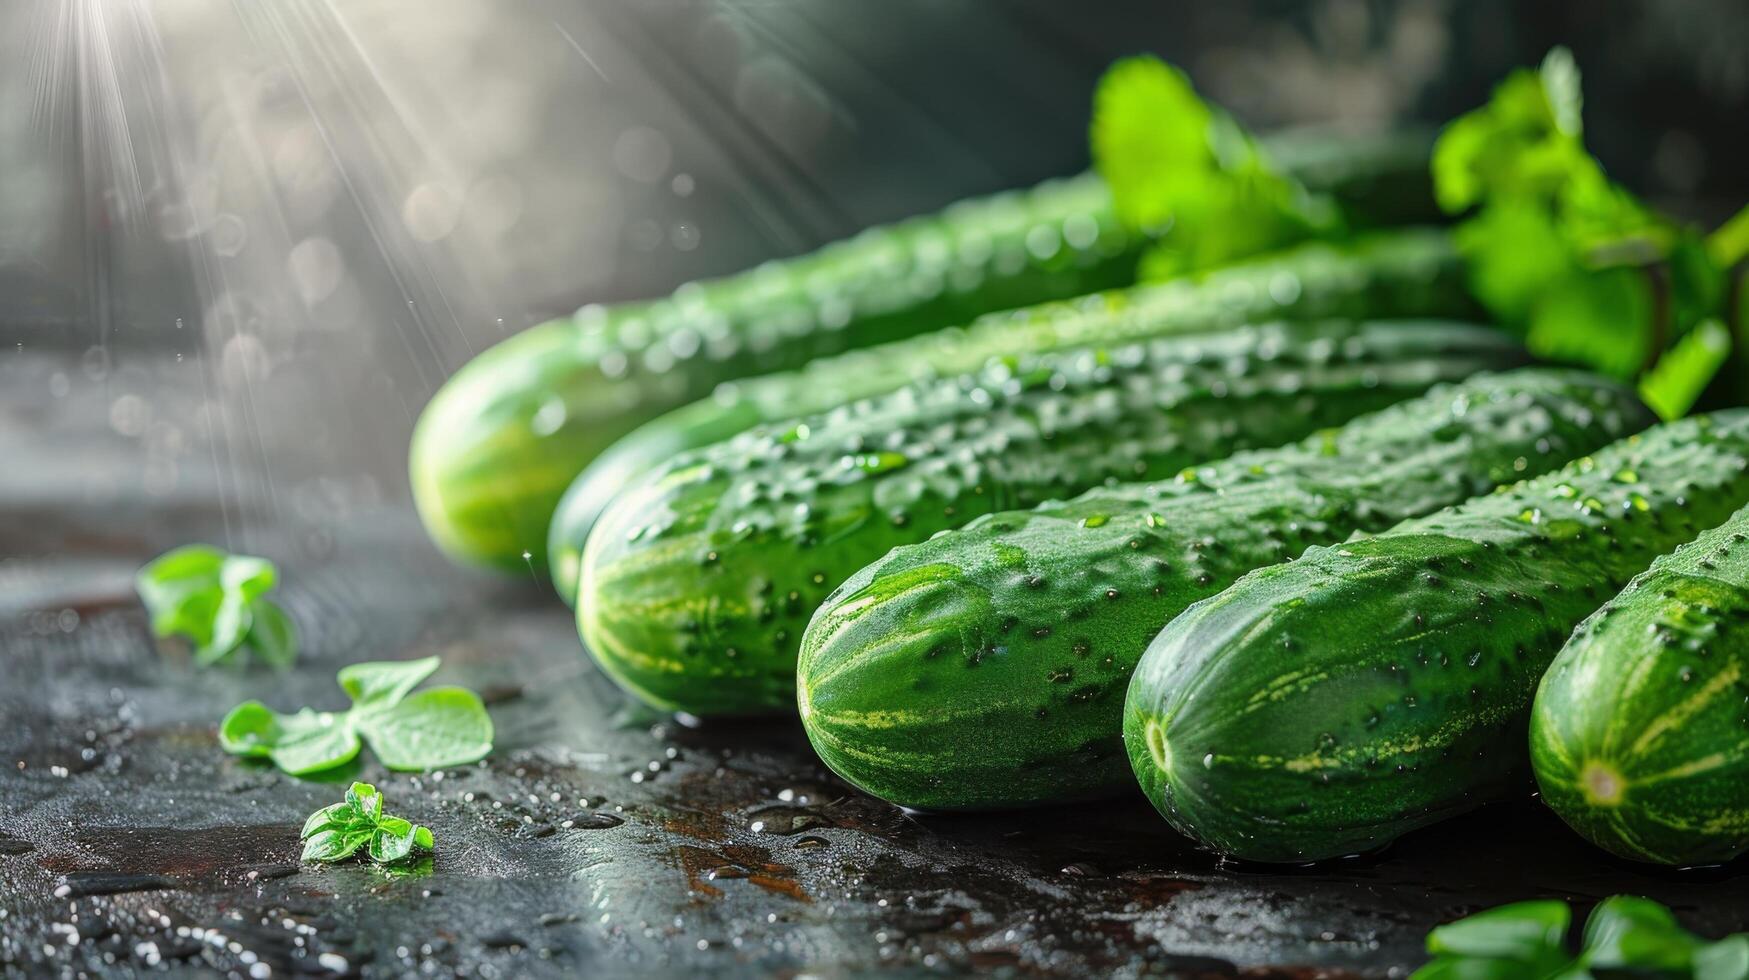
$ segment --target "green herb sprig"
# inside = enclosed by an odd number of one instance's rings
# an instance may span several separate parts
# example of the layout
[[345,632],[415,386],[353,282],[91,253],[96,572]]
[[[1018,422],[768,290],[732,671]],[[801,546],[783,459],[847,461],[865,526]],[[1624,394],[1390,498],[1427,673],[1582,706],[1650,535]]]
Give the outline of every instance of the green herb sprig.
[[223,719],[218,733],[221,746],[232,754],[268,758],[280,769],[292,775],[305,775],[330,769],[354,759],[367,741],[379,760],[392,771],[420,771],[472,763],[490,753],[494,736],[492,721],[477,693],[458,687],[436,687],[409,694],[438,668],[441,660],[436,656],[412,661],[358,663],[340,670],[337,680],[353,702],[346,712],[318,712],[306,707],[292,715],[281,714],[254,700],[238,705]]
[[1681,980],[1744,980],[1749,977],[1749,934],[1738,934],[1713,942],[1683,930],[1669,909],[1648,899],[1618,894],[1599,903],[1588,918],[1576,954],[1566,944],[1573,913],[1566,902],[1555,900],[1528,901],[1498,907],[1434,929],[1427,938],[1427,949],[1435,958],[1412,975],[1411,980],[1586,980],[1597,975],[1640,974]]
[[206,545],[189,545],[169,551],[142,568],[136,575],[136,588],[150,615],[152,628],[157,637],[184,636],[193,644],[195,664],[205,667],[245,650],[272,666],[285,667],[297,658],[297,630],[282,608],[264,596],[276,585],[277,573],[273,563],[258,557],[230,554]]
[[372,785],[355,781],[347,791],[343,801],[316,811],[306,821],[299,838],[304,842],[302,861],[335,862],[351,857],[363,848],[370,860],[382,864],[392,864],[406,860],[416,851],[431,851],[434,847],[434,837],[429,829],[383,812],[383,797]]
[[1533,353],[1579,363],[1624,380],[1639,379],[1641,395],[1663,418],[1685,415],[1730,355],[1733,338],[1727,324],[1742,314],[1729,303],[1731,269],[1749,248],[1749,219],[1734,219],[1709,238],[1700,229],[1661,215],[1610,179],[1582,142],[1580,72],[1567,49],[1555,48],[1536,70],[1517,70],[1497,87],[1488,103],[1448,124],[1434,149],[1433,172],[1437,201],[1450,213],[1471,215],[1455,232],[1476,296],[1500,321],[1521,331]]
[[1118,60],[1103,76],[1096,91],[1089,139],[1095,168],[1110,187],[1117,216],[1134,231],[1156,239],[1138,271],[1143,279],[1160,279],[1217,265],[1236,258],[1288,245],[1312,236],[1338,233],[1342,227],[1339,212],[1329,198],[1315,195],[1271,166],[1256,143],[1233,118],[1200,98],[1184,73],[1158,59],[1144,56]]

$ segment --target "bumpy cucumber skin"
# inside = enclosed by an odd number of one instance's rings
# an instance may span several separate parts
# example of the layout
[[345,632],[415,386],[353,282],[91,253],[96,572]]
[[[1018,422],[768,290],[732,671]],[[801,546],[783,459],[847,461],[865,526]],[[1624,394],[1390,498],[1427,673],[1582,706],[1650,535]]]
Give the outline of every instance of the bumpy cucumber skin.
[[1749,850],[1749,510],[1740,510],[1723,524],[1658,560],[1616,597],[1581,624],[1544,677],[1533,706],[1530,741],[1532,764],[1544,801],[1582,836],[1621,857],[1672,866],[1726,862]]
[[1572,629],[1658,556],[1723,520],[1749,496],[1749,411],[1677,421],[1625,439],[1550,474],[1340,546],[1312,548],[1294,562],[1251,572],[1223,593],[1191,607],[1156,636],[1134,675],[1126,701],[1124,735],[1132,766],[1146,794],[1174,826],[1217,852],[1262,862],[1305,862],[1360,852],[1528,785],[1526,730],[1536,684]]
[[561,494],[586,463],[620,436],[665,410],[702,398],[725,379],[796,368],[815,358],[967,321],[985,312],[1077,295],[1132,282],[1139,242],[1117,224],[1104,185],[1087,175],[959,203],[938,214],[871,230],[795,259],[769,262],[743,274],[683,286],[670,297],[648,302],[586,308],[573,317],[539,325],[490,349],[458,371],[431,400],[415,428],[410,457],[411,481],[420,515],[436,543],[459,559],[515,570],[546,569],[547,528]]
[[585,552],[578,608],[583,641],[609,674],[650,703],[703,716],[793,710],[796,655],[807,619],[832,588],[883,553],[990,512],[1027,507],[1112,480],[1157,478],[1214,455],[1288,441],[1424,391],[1433,384],[1520,361],[1517,345],[1489,328],[1432,321],[1367,323],[1323,322],[1264,325],[1116,348],[1045,353],[994,363],[982,373],[921,384],[801,422],[760,429],[677,460],[616,500],[592,533]]
[[551,569],[559,594],[574,600],[583,544],[605,505],[635,477],[683,452],[724,440],[755,425],[824,412],[857,399],[883,394],[920,379],[974,372],[994,357],[1095,344],[1114,344],[1278,319],[1438,317],[1467,317],[1476,312],[1454,247],[1445,232],[1421,229],[1371,235],[1347,244],[1314,243],[1219,270],[1197,278],[1144,286],[983,317],[967,328],[948,330],[817,360],[801,370],[725,384],[709,398],[656,419],[615,444],[576,479],[553,518],[549,541]]
[[1068,502],[988,516],[922,543],[900,548],[853,576],[815,615],[804,637],[796,678],[806,731],[823,760],[844,779],[890,802],[922,810],[982,809],[1045,804],[1122,792],[1135,786],[1121,738],[1124,696],[1134,667],[1158,629],[1191,604],[1219,592],[1248,570],[1291,559],[1309,547],[1383,529],[1514,480],[1535,476],[1650,424],[1652,418],[1629,389],[1579,372],[1527,369],[1449,385],[1287,447],[1241,454],[1184,472],[1167,482],[1096,489]]

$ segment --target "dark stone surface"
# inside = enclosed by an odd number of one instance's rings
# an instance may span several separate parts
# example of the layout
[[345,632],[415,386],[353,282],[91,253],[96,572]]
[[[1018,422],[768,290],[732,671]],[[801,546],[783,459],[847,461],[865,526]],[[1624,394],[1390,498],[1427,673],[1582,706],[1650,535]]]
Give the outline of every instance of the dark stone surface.
[[[535,583],[504,581],[450,567],[433,552],[401,500],[296,476],[296,446],[262,455],[285,469],[250,477],[223,451],[184,453],[173,486],[139,481],[136,440],[116,435],[107,397],[43,398],[43,378],[69,364],[7,354],[0,372],[0,972],[47,976],[65,971],[405,975],[527,976],[1001,971],[1022,975],[1401,975],[1417,965],[1429,926],[1493,903],[1545,894],[1587,902],[1628,890],[1673,904],[1688,925],[1713,935],[1749,926],[1749,895],[1733,870],[1655,876],[1614,863],[1576,839],[1532,801],[1500,806],[1409,837],[1384,854],[1310,870],[1231,868],[1193,851],[1137,799],[995,816],[922,817],[856,794],[821,768],[793,723],[683,726],[629,704],[583,657],[566,611]],[[219,751],[213,725],[237,701],[258,696],[279,708],[342,706],[333,673],[350,661],[443,655],[440,679],[486,692],[498,731],[497,752],[483,764],[418,777],[386,773],[369,760],[324,780],[299,780]],[[169,546],[202,539],[274,557],[284,573],[280,595],[305,634],[304,657],[291,672],[192,668],[184,650],[152,641],[129,581],[137,566]],[[395,811],[435,830],[436,854],[407,871],[297,863],[299,823],[356,777],[377,782]]]

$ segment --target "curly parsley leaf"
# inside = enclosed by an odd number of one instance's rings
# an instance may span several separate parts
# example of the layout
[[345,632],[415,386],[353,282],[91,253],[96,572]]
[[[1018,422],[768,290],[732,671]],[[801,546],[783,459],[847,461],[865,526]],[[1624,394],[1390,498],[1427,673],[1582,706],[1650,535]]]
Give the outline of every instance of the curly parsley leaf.
[[1330,199],[1308,193],[1299,183],[1273,170],[1254,140],[1228,115],[1204,102],[1183,73],[1158,59],[1144,56],[1119,60],[1103,75],[1095,96],[1090,139],[1095,167],[1111,189],[1115,213],[1130,228],[1156,239],[1140,265],[1143,278],[1160,278],[1209,267],[1239,257],[1340,230],[1340,216]]
[[302,859],[306,861],[333,862],[349,858],[363,849],[371,860],[380,864],[391,864],[406,860],[416,851],[428,851],[434,848],[434,838],[429,830],[401,818],[383,814],[383,796],[370,784],[354,782],[347,791],[343,802],[320,809],[307,819],[300,836],[304,843]]
[[229,554],[206,545],[191,545],[172,550],[142,568],[136,576],[136,588],[149,613],[153,631],[158,637],[182,636],[193,646],[196,665],[207,666],[246,651],[273,666],[286,666],[296,658],[297,636],[295,626],[281,608],[264,597],[277,583],[275,566],[263,558]]
[[301,776],[322,772],[351,761],[366,743],[389,770],[420,771],[466,764],[485,757],[492,750],[495,729],[479,695],[460,687],[441,687],[410,693],[439,667],[438,657],[405,662],[375,662],[352,665],[340,671],[339,680],[354,704],[347,712],[319,712],[305,708],[293,714],[281,714],[254,700],[235,707],[219,725],[220,746],[232,754],[267,758],[286,773]]

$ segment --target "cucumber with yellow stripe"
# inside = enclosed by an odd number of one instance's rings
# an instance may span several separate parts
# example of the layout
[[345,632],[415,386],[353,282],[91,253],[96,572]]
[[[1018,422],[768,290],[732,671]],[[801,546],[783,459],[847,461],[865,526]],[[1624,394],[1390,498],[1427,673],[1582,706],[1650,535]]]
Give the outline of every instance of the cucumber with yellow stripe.
[[913,543],[986,513],[1025,507],[1111,481],[1157,478],[1226,452],[1280,444],[1470,374],[1515,363],[1523,356],[1514,341],[1489,328],[1459,323],[1318,321],[1262,325],[1112,348],[1085,348],[998,360],[981,372],[918,384],[818,416],[758,429],[676,460],[618,498],[596,526],[585,549],[578,607],[582,638],[599,663],[626,688],[654,705],[703,716],[794,710],[796,654],[809,617],[834,586],[893,547]]
[[[581,469],[613,441],[662,412],[703,398],[725,380],[798,368],[816,358],[964,323],[983,313],[1067,298],[1132,283],[1146,238],[1122,227],[1105,184],[1090,174],[955,203],[938,213],[875,228],[801,256],[768,262],[742,273],[683,285],[667,298],[586,308],[506,340],[462,367],[435,395],[416,426],[410,457],[411,483],[419,513],[433,539],[453,557],[517,571],[545,567],[546,532],[559,498]],[[1278,167],[1321,200],[1327,196],[1348,227],[1429,219],[1426,141],[1415,135],[1362,138],[1303,136],[1267,144]]]
[[1439,317],[1468,317],[1475,311],[1455,249],[1446,233],[1429,229],[1374,233],[1346,243],[1311,243],[1192,277],[985,316],[967,327],[950,329],[821,359],[799,370],[724,384],[710,397],[665,414],[617,442],[582,473],[566,493],[550,525],[548,555],[556,588],[568,603],[574,600],[584,541],[606,503],[640,474],[686,451],[727,439],[754,426],[827,411],[858,399],[885,394],[916,380],[978,371],[990,358],[1092,344],[1114,344],[1277,319]]
[[1575,830],[1607,851],[1635,860],[1676,866],[1726,862],[1749,850],[1749,510],[1740,510],[1724,523],[1662,558],[1577,629],[1541,683],[1532,712],[1530,753],[1543,800]]
[[1407,832],[1528,787],[1527,724],[1536,685],[1573,628],[1661,555],[1721,522],[1749,499],[1749,411],[1735,410],[1673,422],[1619,441],[1556,472],[1345,544],[1310,549],[1296,561],[1258,570],[1176,618],[1155,638],[1134,675],[1126,701],[1124,737],[1134,771],[1148,797],[1174,826],[1216,852],[1262,862],[1305,862],[1368,851]]
[[1292,559],[1308,547],[1376,531],[1523,477],[1538,475],[1651,423],[1650,415],[1628,388],[1585,373],[1529,368],[1449,385],[1286,447],[1245,453],[1191,469],[1160,483],[1096,489],[1069,501],[988,516],[922,543],[896,549],[852,578],[816,613],[803,639],[796,680],[804,727],[821,758],[844,779],[889,802],[924,810],[1016,807],[1115,793],[1135,785],[1122,744],[1123,699],[1131,673],[1156,631],[1193,602],[1217,593],[1250,569]]

